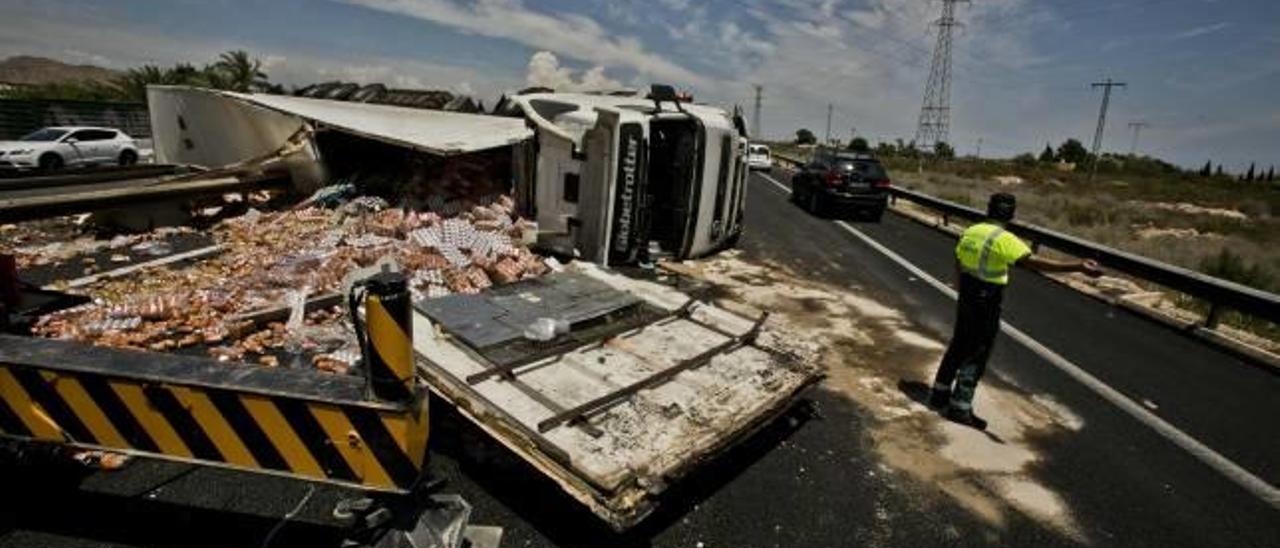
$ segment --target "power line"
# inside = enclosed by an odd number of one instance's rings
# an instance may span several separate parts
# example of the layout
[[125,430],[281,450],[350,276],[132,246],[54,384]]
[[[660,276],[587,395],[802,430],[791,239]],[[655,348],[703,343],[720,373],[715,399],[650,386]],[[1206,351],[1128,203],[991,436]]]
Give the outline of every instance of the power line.
[[932,148],[939,142],[946,142],[949,137],[952,51],[953,30],[959,24],[955,19],[954,13],[956,3],[969,0],[942,0],[943,10],[941,18],[937,21],[938,35],[934,51],[915,137],[915,145]]
[[1148,122],[1140,120],[1131,122],[1127,125],[1133,130],[1133,136],[1130,151],[1130,155],[1135,155],[1138,145],[1139,136],[1142,129],[1151,126]]
[[830,143],[831,139],[831,126],[833,110],[833,104],[829,103],[828,105],[825,138],[825,143]]
[[1090,175],[1090,180],[1092,180],[1096,174],[1099,157],[1100,148],[1102,143],[1105,125],[1105,120],[1112,88],[1119,87],[1124,87],[1128,84],[1121,82],[1114,82],[1111,78],[1107,78],[1104,82],[1096,82],[1091,84],[1091,87],[1095,89],[1100,87],[1104,89],[1103,97],[1099,114],[1098,123],[1092,145],[1092,163]]
[[761,124],[762,87],[760,84],[753,85],[755,94],[753,118],[753,133],[757,139],[763,139],[763,134]]

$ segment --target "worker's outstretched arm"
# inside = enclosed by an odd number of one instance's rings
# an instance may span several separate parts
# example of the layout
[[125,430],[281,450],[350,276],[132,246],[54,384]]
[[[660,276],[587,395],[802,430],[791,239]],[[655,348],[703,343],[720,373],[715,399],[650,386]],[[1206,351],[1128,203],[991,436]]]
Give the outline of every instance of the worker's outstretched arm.
[[1093,260],[1073,261],[1062,261],[1046,258],[1033,253],[1018,261],[1018,265],[1042,272],[1081,272],[1093,277],[1101,276],[1102,271],[1097,262]]

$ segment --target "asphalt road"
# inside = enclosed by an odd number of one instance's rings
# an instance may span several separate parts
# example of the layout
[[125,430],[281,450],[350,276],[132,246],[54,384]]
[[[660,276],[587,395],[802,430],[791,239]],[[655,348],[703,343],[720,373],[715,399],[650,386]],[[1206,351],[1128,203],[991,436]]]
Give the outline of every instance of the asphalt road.
[[[935,486],[911,480],[880,463],[869,434],[875,414],[832,392],[820,390],[745,444],[673,488],[656,514],[626,536],[614,535],[550,483],[441,406],[433,413],[432,471],[474,506],[473,522],[504,527],[503,546],[1075,546],[1083,541],[1016,512],[997,528],[941,494]],[[1051,396],[1078,414],[1085,425],[1077,431],[1037,441],[1036,479],[1062,495],[1088,544],[1107,546],[1274,546],[1280,532],[1277,512],[1015,342],[1001,336],[986,385]],[[1024,272],[1019,272],[1006,301],[1007,320],[1127,395],[1156,404],[1153,412],[1274,485],[1277,481],[1280,442],[1270,422],[1278,417],[1280,376],[1241,362],[1230,355]],[[8,496],[0,498],[0,546],[254,546],[307,492],[306,484],[256,475],[142,460],[119,472],[94,474],[82,480],[66,469],[0,466]],[[776,261],[829,283],[849,287],[902,311],[918,330],[944,340],[949,335],[953,302],[829,220],[814,218],[786,202],[785,193],[759,176],[751,177],[746,230],[740,246],[748,259]],[[940,279],[948,280],[950,240],[937,232],[888,214],[881,225],[853,225]],[[276,539],[275,546],[336,546],[340,535],[326,513],[345,491],[322,486]]]

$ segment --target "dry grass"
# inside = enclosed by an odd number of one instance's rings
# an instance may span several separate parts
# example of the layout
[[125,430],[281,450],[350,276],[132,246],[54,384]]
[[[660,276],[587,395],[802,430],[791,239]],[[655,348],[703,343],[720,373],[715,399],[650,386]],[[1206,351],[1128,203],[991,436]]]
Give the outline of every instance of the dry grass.
[[[1280,190],[1240,184],[1230,192],[1206,182],[1203,188],[1161,188],[1169,186],[1192,186],[1182,181],[1165,183],[1147,180],[1127,181],[1111,177],[1094,183],[1022,176],[1026,183],[1004,186],[992,179],[916,170],[910,167],[891,171],[897,185],[982,209],[990,193],[1009,192],[1019,197],[1018,219],[1130,252],[1272,292],[1280,292],[1280,246],[1275,245],[1280,228]],[[1280,326],[1232,313],[1224,319],[1231,325],[1280,341]],[[1208,306],[1185,297],[1179,300],[1186,307],[1202,311]]]

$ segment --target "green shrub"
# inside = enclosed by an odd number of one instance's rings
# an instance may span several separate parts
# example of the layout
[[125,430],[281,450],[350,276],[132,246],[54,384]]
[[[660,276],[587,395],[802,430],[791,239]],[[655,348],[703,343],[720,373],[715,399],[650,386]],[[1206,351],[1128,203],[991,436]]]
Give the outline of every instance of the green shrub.
[[1267,290],[1272,289],[1275,279],[1274,274],[1262,265],[1247,263],[1244,258],[1229,249],[1224,248],[1218,253],[1202,259],[1200,270],[1206,274],[1256,288]]

